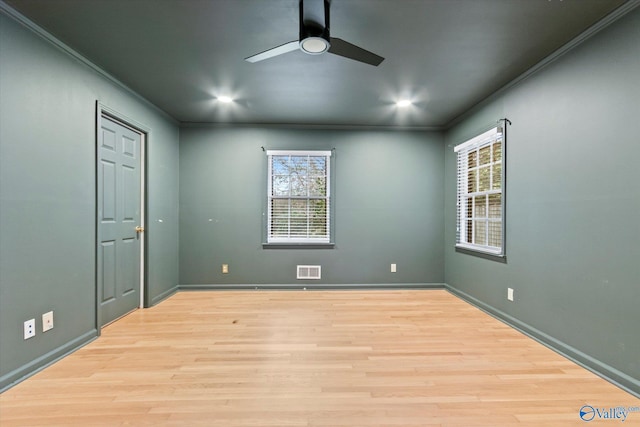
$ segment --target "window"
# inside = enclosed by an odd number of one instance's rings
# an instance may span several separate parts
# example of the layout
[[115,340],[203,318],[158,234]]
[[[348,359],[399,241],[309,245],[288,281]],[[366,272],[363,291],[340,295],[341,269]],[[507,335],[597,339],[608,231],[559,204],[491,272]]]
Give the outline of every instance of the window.
[[267,154],[268,158],[268,210],[267,243],[330,243],[330,161],[331,151],[278,151],[268,150]]
[[501,128],[494,128],[454,148],[457,155],[457,236],[456,246],[460,248],[469,249],[500,256],[504,256],[504,176],[503,172],[504,146],[503,132]]

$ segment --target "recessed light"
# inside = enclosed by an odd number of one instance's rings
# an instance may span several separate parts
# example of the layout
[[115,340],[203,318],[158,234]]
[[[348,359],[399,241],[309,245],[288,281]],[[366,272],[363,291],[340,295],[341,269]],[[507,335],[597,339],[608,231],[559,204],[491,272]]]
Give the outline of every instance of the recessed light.
[[404,99],[396,102],[396,105],[399,107],[407,107],[411,105],[412,105],[412,101],[408,99]]
[[229,96],[219,96],[218,95],[217,100],[223,103],[229,103],[233,102],[233,98],[232,98]]

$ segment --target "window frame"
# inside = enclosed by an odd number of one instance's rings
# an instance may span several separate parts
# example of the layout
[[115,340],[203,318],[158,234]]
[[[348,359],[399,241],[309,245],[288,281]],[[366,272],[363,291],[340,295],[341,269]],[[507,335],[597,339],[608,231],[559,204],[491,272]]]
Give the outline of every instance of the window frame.
[[[332,151],[328,150],[266,150],[267,162],[266,233],[266,241],[265,246],[291,245],[296,246],[332,246],[332,212],[333,208],[332,203],[332,189],[333,185],[332,172]],[[325,160],[325,190],[326,194],[321,196],[307,194],[303,196],[296,196],[291,194],[278,196],[273,194],[273,156],[306,157],[323,157]],[[289,231],[289,236],[276,236],[272,235],[272,220],[273,216],[272,201],[275,199],[290,200],[303,200],[307,201],[307,207],[310,200],[325,200],[325,219],[326,233],[320,237],[310,237],[308,234],[304,237],[291,236]],[[307,209],[307,224],[309,220],[309,211]],[[291,213],[289,212],[289,221],[291,218]]]
[[[502,127],[495,126],[487,131],[469,140],[454,147],[456,155],[456,180],[457,184],[456,197],[456,250],[461,252],[468,253],[502,261],[506,260],[506,138],[506,133]],[[500,246],[490,245],[490,224],[500,222]],[[500,195],[500,217],[490,215],[491,206],[490,199],[492,195]],[[476,232],[475,225],[480,222],[485,224],[485,240],[483,244],[475,243]],[[489,168],[488,188],[480,190],[480,168]],[[475,198],[485,197],[484,216],[476,216],[478,211],[474,206]],[[469,191],[469,183],[470,171],[474,171],[477,178],[477,184],[474,191]],[[489,163],[481,163],[480,150],[489,146]],[[494,171],[499,164],[500,170],[500,189],[495,188]],[[496,162],[494,146],[498,142],[500,142],[500,160]],[[476,166],[470,166],[469,157],[470,153],[475,153]],[[472,223],[472,230],[468,229],[468,223]],[[469,210],[469,202],[471,202],[471,210]],[[471,243],[467,237],[471,236]]]

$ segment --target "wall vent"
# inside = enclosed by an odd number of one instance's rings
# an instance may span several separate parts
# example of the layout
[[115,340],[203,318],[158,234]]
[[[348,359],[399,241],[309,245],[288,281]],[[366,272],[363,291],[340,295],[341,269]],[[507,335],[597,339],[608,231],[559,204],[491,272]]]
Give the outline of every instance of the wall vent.
[[296,278],[299,280],[308,279],[317,280],[321,278],[321,265],[297,265],[297,271]]

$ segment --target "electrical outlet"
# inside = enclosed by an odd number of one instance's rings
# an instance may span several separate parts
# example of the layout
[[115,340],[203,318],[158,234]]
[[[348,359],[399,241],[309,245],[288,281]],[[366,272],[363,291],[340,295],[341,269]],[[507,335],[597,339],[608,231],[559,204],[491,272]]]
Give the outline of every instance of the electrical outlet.
[[394,263],[391,264],[391,269],[389,270],[393,273],[396,273],[397,271],[397,265]]
[[26,340],[35,336],[36,332],[35,327],[35,319],[31,319],[29,320],[24,322],[24,339]]
[[510,301],[514,301],[514,290],[512,288],[508,288],[507,291],[507,299]]
[[224,274],[228,274],[229,272],[229,265],[227,264],[222,264],[222,273]]
[[45,332],[50,330],[53,329],[54,325],[53,320],[53,311],[49,311],[51,312],[44,313],[42,316],[42,331]]

